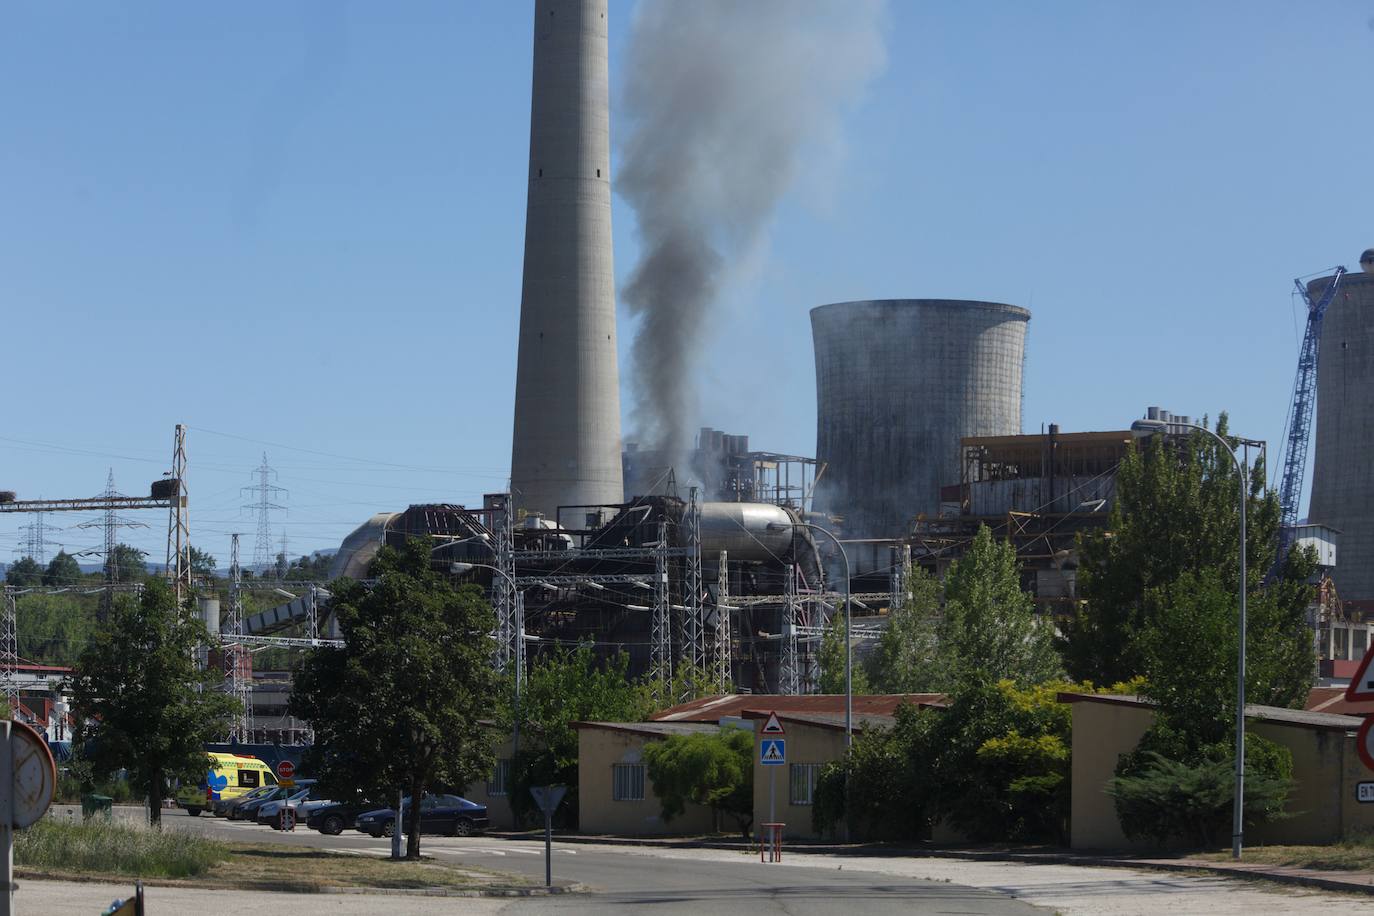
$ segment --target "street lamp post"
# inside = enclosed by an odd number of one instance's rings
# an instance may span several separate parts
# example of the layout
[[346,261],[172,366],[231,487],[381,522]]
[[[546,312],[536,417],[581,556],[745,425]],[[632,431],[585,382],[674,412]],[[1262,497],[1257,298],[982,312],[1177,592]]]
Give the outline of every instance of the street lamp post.
[[1248,482],[1244,467],[1239,457],[1228,442],[1215,432],[1201,425],[1151,420],[1139,420],[1132,424],[1132,431],[1147,434],[1164,431],[1170,426],[1184,427],[1205,433],[1217,441],[1234,462],[1239,480],[1239,631],[1234,781],[1232,855],[1235,860],[1241,859],[1243,844],[1243,823],[1245,740],[1245,689],[1247,622],[1247,571],[1246,516],[1248,497]]

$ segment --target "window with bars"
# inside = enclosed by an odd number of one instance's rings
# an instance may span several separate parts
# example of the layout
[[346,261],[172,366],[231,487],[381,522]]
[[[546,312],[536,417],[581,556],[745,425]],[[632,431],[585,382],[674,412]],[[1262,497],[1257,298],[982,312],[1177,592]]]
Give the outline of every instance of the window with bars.
[[645,766],[641,764],[614,764],[613,769],[613,801],[642,801],[644,797]]
[[486,794],[490,797],[508,796],[512,759],[498,759],[491,776],[486,784]]
[[790,805],[808,806],[813,804],[815,786],[823,765],[818,763],[796,763],[790,765]]

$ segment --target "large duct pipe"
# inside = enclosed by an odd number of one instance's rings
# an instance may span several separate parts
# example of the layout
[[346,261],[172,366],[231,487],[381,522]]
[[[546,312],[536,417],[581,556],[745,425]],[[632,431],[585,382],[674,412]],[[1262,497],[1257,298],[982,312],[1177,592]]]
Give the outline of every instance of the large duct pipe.
[[811,310],[815,354],[818,410],[816,457],[826,470],[817,483],[813,506],[819,512],[841,516],[846,537],[891,538],[903,536],[913,516],[938,513],[941,486],[960,483],[960,437],[1019,434],[1025,333],[1030,314],[1026,309],[998,303],[955,300],[877,300],[834,303]]
[[511,482],[516,508],[539,513],[564,525],[573,520],[554,519],[558,506],[609,506],[622,502],[623,492],[611,219],[607,26],[607,0],[536,0],[530,150],[523,286],[520,320]]

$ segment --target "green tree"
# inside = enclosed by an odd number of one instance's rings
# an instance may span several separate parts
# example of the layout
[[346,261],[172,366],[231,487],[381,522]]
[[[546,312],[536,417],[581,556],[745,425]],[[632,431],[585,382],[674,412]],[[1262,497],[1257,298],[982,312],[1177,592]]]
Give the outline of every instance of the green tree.
[[60,552],[50,561],[43,575],[43,585],[48,586],[59,586],[75,584],[83,578],[83,574],[75,558],[63,551]]
[[317,552],[309,556],[302,556],[292,562],[286,571],[284,578],[291,581],[302,581],[323,582],[328,580],[328,574],[333,558],[329,555]]
[[[930,744],[926,733],[935,721],[929,711],[919,711],[915,705],[903,704],[895,710],[895,724],[889,728],[865,726],[859,730],[845,759],[828,764],[822,771],[814,790],[812,815],[813,827],[817,832],[831,832],[844,820],[846,809],[854,811],[850,823],[854,837],[875,840],[926,840],[929,831],[928,800],[921,780],[929,777],[923,755]],[[852,774],[846,800],[846,766]]]
[[1036,617],[1032,597],[1021,589],[1018,559],[1013,546],[993,540],[991,530],[982,524],[965,556],[951,565],[945,580],[945,613],[938,630],[939,671],[948,673],[947,691],[981,678],[1010,679],[1022,685],[1043,683],[1063,676],[1051,626]]
[[488,636],[494,626],[494,614],[475,586],[456,589],[430,566],[431,538],[412,538],[400,548],[382,548],[370,568],[371,586],[341,579],[333,589],[332,605],[343,639],[343,647],[315,649],[297,669],[289,705],[292,714],[310,722],[316,734],[315,748],[308,760],[327,788],[382,799],[403,786],[412,800],[407,807],[407,859],[420,858],[419,810],[423,791],[433,785],[462,788],[491,771],[490,735],[481,720],[491,717],[496,678],[490,668]]
[[240,704],[218,689],[223,675],[214,668],[200,667],[195,658],[211,645],[209,635],[195,614],[178,606],[170,589],[159,580],[151,580],[137,601],[123,596],[113,602],[109,618],[82,653],[70,684],[75,725],[74,744],[82,749],[95,779],[107,779],[118,769],[128,769],[130,781],[144,790],[153,824],[160,823],[161,802],[171,779],[196,780],[203,778],[207,762],[204,744],[221,739]]
[[[112,561],[116,572],[115,581],[122,583],[140,582],[147,578],[146,552],[126,544],[116,544],[112,552],[113,556]],[[112,562],[107,557],[107,563]]]
[[6,572],[6,584],[17,587],[27,587],[42,585],[43,569],[32,557],[25,556],[10,564]]
[[931,692],[945,689],[950,683],[950,659],[939,651],[940,643],[938,638],[941,612],[941,592],[939,582],[921,567],[913,567],[907,582],[907,598],[891,609],[887,624],[866,662],[867,679],[874,692],[887,694]]
[[518,710],[514,707],[513,691],[507,690],[499,721],[507,734],[519,723],[520,745],[512,765],[511,805],[516,818],[523,819],[534,811],[528,788],[548,784],[565,784],[569,789],[557,816],[570,827],[576,824],[578,772],[578,736],[571,723],[579,721],[639,722],[654,711],[650,685],[633,682],[629,676],[629,656],[621,652],[601,661],[589,644],[570,649],[563,649],[532,659],[523,685]]
[[79,595],[68,592],[60,594],[29,594],[18,598],[18,613],[22,624],[18,632],[18,650],[21,657],[43,664],[69,666],[76,664],[82,651],[86,648],[94,631],[100,595]]
[[209,579],[214,577],[217,565],[215,557],[207,552],[193,546],[189,548],[191,572],[196,578]]
[[[1146,671],[1142,636],[1162,603],[1151,595],[1175,583],[1186,573],[1216,575],[1221,582],[1237,582],[1239,562],[1239,479],[1232,458],[1209,436],[1199,432],[1182,439],[1154,435],[1128,452],[1117,473],[1117,498],[1106,529],[1083,535],[1078,586],[1083,601],[1074,618],[1065,625],[1061,650],[1071,677],[1105,684],[1128,680]],[[1295,554],[1287,558],[1284,577],[1265,600],[1277,603],[1259,609],[1263,580],[1273,562],[1280,518],[1277,494],[1265,488],[1265,470],[1262,460],[1252,469],[1247,484],[1247,529],[1248,593],[1260,616],[1271,613],[1284,621],[1303,617],[1313,593],[1303,581],[1312,571],[1307,558]],[[1228,433],[1225,413],[1215,429],[1224,439]],[[1310,657],[1291,661],[1303,670],[1311,669]]]
[[[832,616],[822,637],[821,645],[817,653],[817,663],[820,669],[819,692],[823,694],[844,694],[846,690],[845,618],[843,612],[836,612]],[[851,636],[850,663],[852,667],[850,679],[851,692],[856,695],[871,693],[865,669]]]
[[664,821],[668,822],[684,813],[687,801],[712,808],[715,812],[733,817],[747,840],[752,825],[754,736],[751,732],[736,728],[722,728],[719,732],[676,735],[644,745],[643,758],[655,793],[660,799]]

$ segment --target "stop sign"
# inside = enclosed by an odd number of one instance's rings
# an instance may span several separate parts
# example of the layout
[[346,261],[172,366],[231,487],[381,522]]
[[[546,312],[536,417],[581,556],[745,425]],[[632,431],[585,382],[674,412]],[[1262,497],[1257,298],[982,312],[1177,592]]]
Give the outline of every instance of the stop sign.
[[279,780],[289,780],[293,779],[295,772],[295,765],[292,761],[283,759],[276,765],[276,774]]

